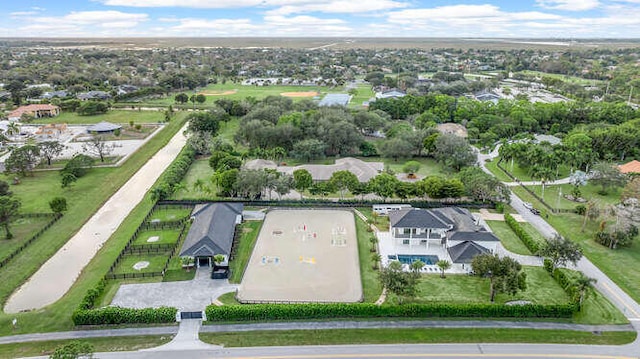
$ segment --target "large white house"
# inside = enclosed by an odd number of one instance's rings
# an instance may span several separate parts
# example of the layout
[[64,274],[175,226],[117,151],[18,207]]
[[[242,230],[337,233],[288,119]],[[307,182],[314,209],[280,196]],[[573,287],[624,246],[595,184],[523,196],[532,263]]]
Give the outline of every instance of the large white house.
[[388,212],[390,223],[390,232],[379,232],[379,244],[384,265],[390,261],[397,260],[407,265],[419,259],[426,264],[424,271],[429,272],[437,272],[436,262],[442,258],[452,263],[451,272],[468,273],[471,269],[470,263],[476,255],[487,253],[495,253],[500,240],[494,235],[486,230],[468,210],[456,207],[447,207],[432,209],[408,208]]

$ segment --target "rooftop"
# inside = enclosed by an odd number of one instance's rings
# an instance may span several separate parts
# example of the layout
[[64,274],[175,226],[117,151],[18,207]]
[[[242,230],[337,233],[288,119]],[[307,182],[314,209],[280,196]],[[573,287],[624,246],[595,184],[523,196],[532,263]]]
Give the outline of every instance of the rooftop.
[[349,102],[351,98],[351,95],[347,94],[328,94],[319,102],[318,106],[346,106]]
[[625,174],[636,173],[640,174],[640,161],[636,160],[634,160],[619,166],[619,168],[620,172]]

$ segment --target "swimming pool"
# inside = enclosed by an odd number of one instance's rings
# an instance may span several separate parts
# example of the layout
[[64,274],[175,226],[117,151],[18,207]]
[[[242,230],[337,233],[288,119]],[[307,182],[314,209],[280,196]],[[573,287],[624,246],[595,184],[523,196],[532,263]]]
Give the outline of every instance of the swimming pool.
[[435,265],[439,259],[437,255],[407,255],[400,254],[396,255],[388,255],[389,260],[397,260],[404,264],[410,264],[418,260],[422,261],[426,265]]

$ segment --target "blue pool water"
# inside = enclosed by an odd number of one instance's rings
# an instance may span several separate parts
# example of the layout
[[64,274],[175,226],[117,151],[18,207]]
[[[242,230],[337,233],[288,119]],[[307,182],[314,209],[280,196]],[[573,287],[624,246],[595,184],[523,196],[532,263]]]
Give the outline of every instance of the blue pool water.
[[419,260],[428,265],[435,265],[439,259],[437,255],[405,255],[399,254],[395,256],[391,255],[387,257],[391,260],[397,260],[404,264],[410,264],[418,260]]

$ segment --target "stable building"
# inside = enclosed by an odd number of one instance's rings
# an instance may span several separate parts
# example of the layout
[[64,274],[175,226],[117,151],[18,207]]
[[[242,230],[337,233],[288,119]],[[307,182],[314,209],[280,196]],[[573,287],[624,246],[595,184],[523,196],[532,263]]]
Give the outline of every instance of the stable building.
[[[235,227],[242,222],[243,203],[225,203],[219,202],[196,205],[191,215],[192,223],[189,231],[180,252],[180,256],[187,256],[195,258],[195,266],[200,267],[204,266],[213,267],[213,272],[212,277],[217,278],[227,278],[229,274],[229,269],[228,262],[232,249],[235,232]],[[219,263],[215,263],[213,259],[215,255],[224,255],[224,260]]]

